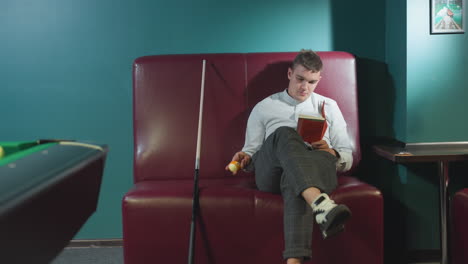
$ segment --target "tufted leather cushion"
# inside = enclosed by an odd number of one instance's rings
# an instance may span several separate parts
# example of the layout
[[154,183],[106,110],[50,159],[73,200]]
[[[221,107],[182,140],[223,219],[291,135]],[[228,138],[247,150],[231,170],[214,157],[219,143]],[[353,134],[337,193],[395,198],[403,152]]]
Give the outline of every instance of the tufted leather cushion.
[[[149,56],[136,59],[134,66],[134,181],[158,179],[193,179],[198,122],[202,59],[207,59],[201,150],[201,178],[224,178],[232,176],[222,170],[234,153],[243,147],[246,122],[251,109],[257,102],[273,93],[284,90],[288,85],[287,70],[297,53],[253,53],[249,54],[217,54]],[[355,150],[354,154],[355,166],[359,163],[361,155],[360,151],[355,68],[355,60],[351,54],[340,52],[319,52],[324,64],[323,77],[316,91],[337,101],[347,122]]]
[[464,189],[459,191],[454,195],[451,208],[452,213],[451,218],[452,223],[451,226],[451,245],[450,249],[452,253],[452,264],[464,264],[468,263],[468,253],[466,249],[466,245],[468,244],[468,228],[467,224],[468,216],[468,189]]

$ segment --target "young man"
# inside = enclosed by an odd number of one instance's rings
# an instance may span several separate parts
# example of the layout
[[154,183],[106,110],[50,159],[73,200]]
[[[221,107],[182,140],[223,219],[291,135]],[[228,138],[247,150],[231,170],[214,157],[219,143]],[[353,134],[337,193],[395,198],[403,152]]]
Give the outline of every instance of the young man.
[[[242,150],[234,154],[233,160],[238,161],[243,169],[255,172],[255,179],[257,187],[262,191],[280,193],[284,201],[284,226],[285,248],[283,255],[288,264],[301,263],[304,259],[311,258],[311,242],[314,217],[320,227],[324,238],[331,236],[343,230],[345,222],[351,214],[348,208],[344,205],[338,205],[326,195],[336,188],[337,182],[336,171],[348,171],[352,164],[352,150],[348,136],[346,123],[335,101],[313,92],[321,78],[322,62],[319,56],[311,50],[301,50],[294,60],[287,73],[289,84],[286,90],[272,95],[259,102],[251,112],[247,125],[245,144]],[[324,103],[328,127],[323,139],[309,144],[303,141],[296,131],[298,115],[303,113],[321,116],[320,110]]]

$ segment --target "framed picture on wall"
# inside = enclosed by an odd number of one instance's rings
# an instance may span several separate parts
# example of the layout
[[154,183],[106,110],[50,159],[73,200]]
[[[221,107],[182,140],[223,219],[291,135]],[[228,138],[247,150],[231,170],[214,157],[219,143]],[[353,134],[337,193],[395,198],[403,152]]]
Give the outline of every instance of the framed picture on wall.
[[465,0],[430,0],[431,14],[431,19],[430,34],[440,34],[461,33],[465,33],[465,12],[466,14]]

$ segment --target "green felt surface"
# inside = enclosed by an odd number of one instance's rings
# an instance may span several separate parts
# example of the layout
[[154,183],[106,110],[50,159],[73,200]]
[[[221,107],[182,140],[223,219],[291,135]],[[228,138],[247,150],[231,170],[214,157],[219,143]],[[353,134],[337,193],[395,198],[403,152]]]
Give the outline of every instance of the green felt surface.
[[4,149],[4,154],[3,158],[0,158],[0,166],[4,166],[8,164],[24,157],[33,153],[41,151],[48,148],[53,145],[58,144],[57,142],[52,143],[42,144],[38,144],[37,141],[16,141],[14,142],[0,142],[0,146]]

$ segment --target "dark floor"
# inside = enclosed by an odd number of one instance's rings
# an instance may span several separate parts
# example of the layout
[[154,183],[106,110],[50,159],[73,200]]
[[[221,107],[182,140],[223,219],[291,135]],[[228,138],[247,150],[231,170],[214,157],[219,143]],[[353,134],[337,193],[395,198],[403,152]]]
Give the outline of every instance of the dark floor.
[[122,247],[115,246],[113,247],[96,247],[68,247],[63,250],[51,264],[123,264],[123,252]]
[[[62,252],[51,264],[123,264],[123,250],[121,246],[104,247],[96,246],[89,247],[69,247],[65,248]],[[440,264],[440,262],[419,262],[417,263],[408,263],[411,264]]]

